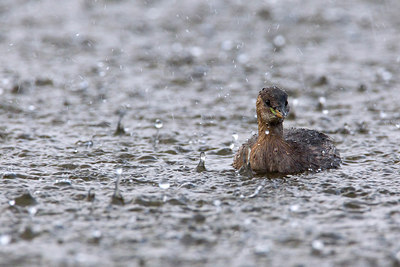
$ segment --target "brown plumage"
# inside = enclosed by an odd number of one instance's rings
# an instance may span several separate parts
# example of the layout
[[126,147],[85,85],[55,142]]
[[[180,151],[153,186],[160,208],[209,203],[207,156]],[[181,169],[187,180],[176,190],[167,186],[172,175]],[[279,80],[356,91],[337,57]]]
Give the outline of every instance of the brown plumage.
[[[328,136],[315,130],[303,129],[302,128],[296,129],[283,130],[283,121],[289,111],[289,106],[287,100],[287,93],[274,86],[267,88],[263,88],[259,93],[256,104],[258,127],[258,133],[249,139],[246,143],[241,146],[234,159],[233,166],[236,169],[249,166],[255,173],[281,173],[285,174],[296,173],[307,171],[317,171],[332,168],[339,168],[341,161],[339,153]],[[250,157],[248,154],[250,150]]]

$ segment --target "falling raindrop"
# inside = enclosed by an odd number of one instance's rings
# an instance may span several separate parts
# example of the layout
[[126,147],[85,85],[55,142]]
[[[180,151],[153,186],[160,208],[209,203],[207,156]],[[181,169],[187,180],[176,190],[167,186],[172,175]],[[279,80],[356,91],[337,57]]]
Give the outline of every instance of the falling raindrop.
[[34,216],[37,212],[37,208],[35,207],[29,207],[28,209],[28,213],[32,216]]
[[102,237],[102,232],[99,230],[93,230],[91,234],[91,241],[94,243],[99,243],[99,242]]
[[298,212],[300,208],[300,206],[296,204],[292,205],[291,205],[289,209],[290,209],[291,212]]
[[156,119],[154,126],[156,129],[161,129],[163,127],[163,123],[160,119]]
[[279,49],[285,46],[286,42],[285,38],[281,35],[276,36],[273,40],[273,43],[276,49],[277,48]]
[[5,235],[0,235],[0,245],[4,246],[9,244],[11,241],[12,240],[10,235],[7,235],[3,234]]
[[231,150],[233,150],[235,146],[235,144],[238,139],[238,135],[237,133],[233,133],[232,136],[232,141],[229,147],[230,147]]
[[319,240],[313,240],[311,245],[312,249],[315,253],[320,253],[322,252],[324,248],[324,244],[323,241]]
[[238,134],[237,133],[233,133],[232,136],[233,140],[236,141],[238,140]]
[[326,103],[326,98],[322,96],[318,98],[319,103],[323,105]]
[[219,207],[221,206],[221,201],[217,199],[218,200],[214,200],[213,203],[214,206]]
[[196,47],[192,47],[190,50],[191,55],[195,57],[200,57],[203,53],[203,52],[202,48],[195,46]]
[[384,81],[382,82],[388,83],[392,80],[393,74],[386,69],[385,68],[381,68],[379,69],[378,70],[376,76],[379,81]]
[[160,184],[158,184],[161,189],[168,189],[170,187],[170,183],[169,183],[168,179],[164,178],[158,183]]
[[241,54],[237,57],[237,61],[242,64],[244,64],[248,63],[249,60],[247,55],[245,54]]
[[223,50],[227,51],[232,49],[233,48],[233,44],[232,41],[228,40],[224,40],[226,41],[222,42],[221,47]]

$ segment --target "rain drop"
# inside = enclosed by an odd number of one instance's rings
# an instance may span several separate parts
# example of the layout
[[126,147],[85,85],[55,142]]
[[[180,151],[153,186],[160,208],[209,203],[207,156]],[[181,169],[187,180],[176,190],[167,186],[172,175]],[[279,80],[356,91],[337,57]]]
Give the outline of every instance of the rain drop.
[[242,64],[244,64],[248,63],[249,60],[247,55],[245,54],[241,54],[237,57],[237,61]]
[[273,40],[273,43],[276,48],[283,48],[281,47],[285,46],[286,42],[285,38],[281,35],[276,36]]
[[161,189],[168,189],[170,187],[170,183],[169,183],[168,179],[163,178],[159,183],[160,184],[158,184]]
[[223,50],[227,51],[232,49],[233,48],[233,44],[232,41],[228,40],[224,40],[226,41],[222,42],[221,47]]
[[122,168],[117,168],[116,171],[117,177],[115,183],[115,187],[113,195],[112,194],[111,204],[119,205],[123,205],[125,204],[124,199],[121,193],[120,194],[119,185],[122,173]]
[[213,205],[217,207],[221,206],[221,201],[219,200],[214,200],[213,203]]
[[237,133],[233,133],[232,136],[233,140],[236,141],[238,140],[238,134]]
[[163,123],[160,119],[156,119],[154,126],[156,129],[161,129],[163,127]]
[[205,162],[206,156],[207,155],[203,152],[201,152],[200,155],[200,160],[204,162]]
[[313,240],[311,245],[313,250],[316,252],[321,252],[324,248],[324,243],[320,240]]
[[11,242],[11,236],[9,235],[1,235],[0,238],[0,245],[4,246],[7,245]]
[[290,207],[290,211],[293,212],[298,212],[300,208],[300,206],[296,204],[295,205],[291,205]]
[[206,170],[205,166],[205,162],[206,156],[205,152],[201,152],[200,155],[200,160],[196,168],[197,173],[198,172],[202,172]]
[[35,207],[30,207],[29,206],[28,211],[31,216],[34,216],[37,212],[37,208]]

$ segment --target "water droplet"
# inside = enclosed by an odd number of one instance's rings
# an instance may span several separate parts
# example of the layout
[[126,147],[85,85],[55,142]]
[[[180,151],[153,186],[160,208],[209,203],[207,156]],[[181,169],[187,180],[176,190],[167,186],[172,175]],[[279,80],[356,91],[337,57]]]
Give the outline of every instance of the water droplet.
[[81,90],[84,90],[88,88],[89,86],[89,85],[88,81],[84,80],[82,81],[78,84],[78,88]]
[[391,80],[393,76],[393,74],[384,68],[380,68],[380,70],[379,68],[376,75],[377,77],[377,79],[386,83],[389,83]]
[[100,239],[102,236],[102,232],[98,230],[94,230],[91,234],[93,238]]
[[286,40],[285,39],[282,35],[280,35],[276,36],[273,40],[273,43],[276,48],[281,48],[286,44]]
[[31,216],[34,216],[37,212],[37,208],[35,207],[30,207],[29,206],[28,211]]
[[233,133],[232,136],[233,140],[236,141],[238,140],[238,134],[237,133]]
[[54,183],[54,185],[65,186],[70,186],[72,185],[72,181],[70,179],[64,178],[66,179],[56,179]]
[[237,61],[242,64],[244,64],[248,63],[249,60],[247,55],[245,54],[241,54],[237,57]]
[[290,211],[293,212],[298,212],[300,208],[300,206],[296,204],[295,205],[291,205],[290,207]]
[[223,50],[227,51],[232,49],[233,48],[233,44],[232,41],[228,40],[224,40],[226,41],[222,42],[221,46]]
[[213,205],[218,207],[221,206],[221,201],[219,200],[214,200],[213,203]]
[[0,235],[0,245],[5,246],[3,245],[8,245],[11,241],[11,236],[9,235]]
[[206,157],[206,156],[205,152],[201,152],[200,155],[200,159],[201,161],[205,161]]
[[156,129],[161,129],[163,127],[163,123],[160,119],[156,119],[155,124],[154,125]]
[[265,133],[267,135],[269,135],[270,131],[268,130],[266,130]]
[[191,55],[195,57],[200,57],[203,53],[203,52],[202,48],[195,46],[196,47],[192,47],[190,50]]
[[158,184],[161,189],[168,189],[170,186],[170,184],[168,180],[167,179],[163,179],[158,183],[160,184]]
[[263,244],[261,245],[257,245],[254,249],[254,253],[257,255],[263,256],[267,255],[270,251],[270,249],[268,245]]
[[200,160],[196,168],[197,173],[198,172],[202,172],[206,170],[205,166],[205,162],[206,156],[205,152],[201,152],[200,155]]
[[313,250],[320,252],[321,251],[324,249],[324,243],[320,240],[313,240],[311,245]]

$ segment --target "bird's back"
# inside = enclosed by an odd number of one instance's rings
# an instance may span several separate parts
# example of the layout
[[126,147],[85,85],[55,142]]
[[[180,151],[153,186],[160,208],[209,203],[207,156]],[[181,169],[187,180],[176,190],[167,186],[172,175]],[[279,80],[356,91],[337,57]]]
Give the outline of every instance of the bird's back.
[[313,130],[301,128],[292,128],[284,131],[284,138],[287,143],[293,148],[293,152],[295,157],[299,157],[299,160],[303,161],[303,165],[310,170],[315,171],[324,169],[335,168],[339,167],[341,162],[339,151],[337,150],[332,141],[328,136],[323,133]]

